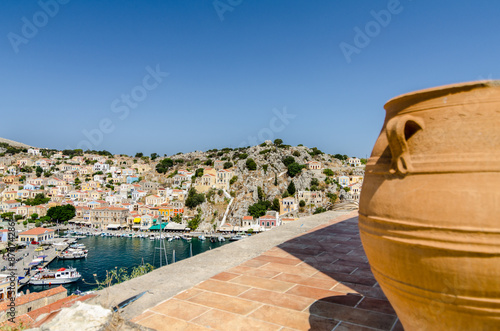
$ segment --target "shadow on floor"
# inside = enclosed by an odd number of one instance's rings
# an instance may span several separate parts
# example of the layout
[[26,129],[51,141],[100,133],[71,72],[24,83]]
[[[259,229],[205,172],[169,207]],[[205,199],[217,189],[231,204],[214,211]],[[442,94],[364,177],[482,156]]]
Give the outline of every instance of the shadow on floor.
[[338,321],[334,331],[355,330],[404,330],[394,311],[374,277],[371,271],[359,237],[358,218],[354,217],[343,221],[325,226],[290,240],[277,247],[296,257],[322,273],[318,276],[335,280],[338,284],[329,290],[329,296],[321,297],[321,291],[317,290],[319,299],[309,307],[311,330],[318,330],[327,329],[331,323],[324,323],[324,319]]

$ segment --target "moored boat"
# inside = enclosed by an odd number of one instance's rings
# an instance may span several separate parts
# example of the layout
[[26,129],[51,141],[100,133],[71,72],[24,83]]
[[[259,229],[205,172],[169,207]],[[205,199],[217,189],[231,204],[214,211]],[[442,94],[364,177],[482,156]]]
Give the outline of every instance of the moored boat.
[[74,282],[81,278],[80,273],[74,268],[61,268],[57,270],[42,269],[39,273],[37,273],[30,279],[29,283],[33,285],[48,285],[65,284],[69,283]]

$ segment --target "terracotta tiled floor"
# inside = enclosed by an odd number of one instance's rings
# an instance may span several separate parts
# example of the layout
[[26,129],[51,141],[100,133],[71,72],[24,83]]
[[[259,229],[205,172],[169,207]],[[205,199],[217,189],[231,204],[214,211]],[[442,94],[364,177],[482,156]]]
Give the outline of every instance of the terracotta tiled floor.
[[394,311],[378,285],[371,272],[360,241],[356,218],[334,220],[286,242],[249,261],[219,274],[163,302],[131,320],[144,326],[160,330],[333,330],[337,331],[354,330],[402,330]]

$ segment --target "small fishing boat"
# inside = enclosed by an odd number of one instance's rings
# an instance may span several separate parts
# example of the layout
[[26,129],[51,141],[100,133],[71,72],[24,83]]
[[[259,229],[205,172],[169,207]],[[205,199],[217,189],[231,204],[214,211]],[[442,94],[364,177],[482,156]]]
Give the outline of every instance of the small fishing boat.
[[198,238],[201,242],[202,241],[206,240],[206,237],[203,235],[199,235],[201,236],[198,236]]
[[220,242],[224,242],[225,240],[226,239],[222,236],[220,236],[216,239]]

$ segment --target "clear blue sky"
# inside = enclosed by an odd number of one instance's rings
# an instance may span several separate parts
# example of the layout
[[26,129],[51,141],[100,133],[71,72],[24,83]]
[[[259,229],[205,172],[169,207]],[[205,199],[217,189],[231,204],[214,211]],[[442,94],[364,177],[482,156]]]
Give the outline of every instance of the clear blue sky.
[[[490,1],[375,1],[221,0],[217,2],[196,0],[146,1],[111,0],[107,1],[46,0],[36,1],[5,0],[0,3],[0,107],[1,111],[0,136],[32,145],[59,149],[81,147],[130,154],[138,152],[166,154],[253,144],[269,137],[283,139],[287,144],[315,146],[326,152],[363,157],[369,155],[383,123],[385,113],[383,106],[387,100],[402,93],[443,84],[500,77],[500,2]],[[356,39],[357,30],[367,35]],[[379,23],[372,13],[379,13]],[[150,76],[157,69],[161,75]]]

